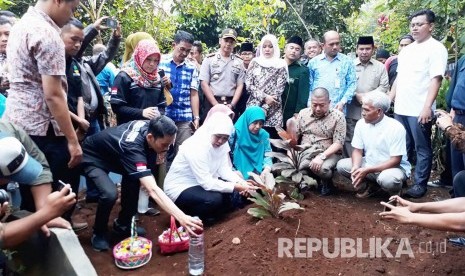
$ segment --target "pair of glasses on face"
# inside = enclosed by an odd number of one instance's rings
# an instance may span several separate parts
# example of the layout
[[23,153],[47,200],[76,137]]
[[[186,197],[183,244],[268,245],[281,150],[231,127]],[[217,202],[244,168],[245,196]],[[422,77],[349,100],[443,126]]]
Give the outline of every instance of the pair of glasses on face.
[[422,23],[412,23],[409,25],[411,29],[415,28],[416,27],[420,28],[421,27],[424,25],[429,24],[428,22],[424,22]]

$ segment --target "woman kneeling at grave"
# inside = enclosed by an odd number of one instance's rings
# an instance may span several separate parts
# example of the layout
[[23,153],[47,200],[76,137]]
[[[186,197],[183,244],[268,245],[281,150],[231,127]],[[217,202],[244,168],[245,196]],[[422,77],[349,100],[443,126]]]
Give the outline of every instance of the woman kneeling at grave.
[[234,166],[241,174],[247,180],[249,177],[248,173],[251,172],[263,175],[266,173],[271,171],[272,162],[271,157],[265,157],[266,152],[271,152],[271,148],[269,139],[269,135],[267,131],[262,128],[265,120],[265,111],[261,108],[257,106],[251,106],[246,109],[235,124],[235,132],[231,135],[230,142],[230,146],[233,153],[232,161]]
[[197,130],[193,136],[188,139],[182,144],[178,153],[173,162],[165,180],[164,187],[165,192],[175,203],[180,209],[190,215],[200,217],[204,223],[213,223],[222,215],[236,207],[236,202],[240,195],[246,195],[249,190],[257,189],[256,187],[247,182],[234,172],[229,163],[229,146],[227,142],[233,131],[233,124],[231,118],[221,113],[215,113],[204,125]]

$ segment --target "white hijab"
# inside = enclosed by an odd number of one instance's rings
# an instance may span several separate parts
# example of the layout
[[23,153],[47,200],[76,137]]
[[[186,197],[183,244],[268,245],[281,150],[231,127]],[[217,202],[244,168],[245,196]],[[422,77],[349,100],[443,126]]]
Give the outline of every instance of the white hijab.
[[[259,51],[260,55],[252,60],[256,62],[260,65],[267,68],[269,67],[278,68],[278,69],[284,67],[287,69],[287,64],[280,56],[280,51],[277,38],[274,35],[270,34],[266,34],[261,40],[259,47]],[[273,52],[274,50],[273,56],[269,57],[265,57],[263,54],[263,46],[265,41],[270,41],[273,46]]]
[[228,135],[229,136],[233,133],[234,129],[233,123],[230,117],[223,113],[213,113],[207,122],[197,130],[194,135],[184,142],[182,146],[190,149],[195,151],[199,150],[204,151],[208,151],[213,158],[217,157],[219,158],[223,155],[228,153],[230,149],[228,142],[217,148],[213,147],[212,142],[212,136],[216,134]]

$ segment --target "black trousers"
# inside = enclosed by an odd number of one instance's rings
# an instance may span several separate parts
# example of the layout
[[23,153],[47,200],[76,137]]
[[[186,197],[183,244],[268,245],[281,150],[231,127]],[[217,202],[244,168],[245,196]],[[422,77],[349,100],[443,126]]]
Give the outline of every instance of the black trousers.
[[[118,197],[117,188],[111,179],[108,174],[110,170],[109,169],[105,169],[91,165],[84,165],[84,173],[89,180],[95,185],[98,191],[98,203],[94,226],[94,233],[99,234],[105,234],[107,230],[109,218],[113,207]],[[132,218],[137,212],[137,208],[140,185],[138,181],[134,180],[123,174],[121,185],[121,210],[119,214],[118,221],[119,224],[125,226],[129,226]]]
[[215,191],[208,191],[200,186],[194,186],[185,190],[180,194],[175,203],[183,212],[191,216],[198,216],[202,221],[208,225],[216,221],[228,212],[233,210],[241,204],[241,196],[235,191],[232,193],[223,193]]
[[[68,163],[70,159],[70,155],[68,150],[67,141],[64,136],[55,136],[52,125],[50,127],[47,136],[30,136],[32,140],[36,143],[38,147],[44,154],[49,164],[51,172],[53,176],[52,190],[57,191],[61,185],[58,181],[59,180],[70,184],[73,191],[77,194],[79,190],[79,177],[80,171],[77,167],[72,169],[68,168]],[[31,205],[32,195],[26,195],[25,193],[23,200],[25,200],[24,207],[30,210],[34,208],[33,202]],[[73,204],[73,207],[62,215],[63,218],[71,222],[71,217],[75,207]],[[24,188],[21,188],[22,193],[26,192]]]

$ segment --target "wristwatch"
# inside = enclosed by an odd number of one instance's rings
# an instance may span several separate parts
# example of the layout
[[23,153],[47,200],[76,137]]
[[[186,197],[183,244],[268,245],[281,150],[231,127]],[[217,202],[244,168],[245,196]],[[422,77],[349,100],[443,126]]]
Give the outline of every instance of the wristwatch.
[[319,155],[320,159],[324,161],[325,159],[326,161],[327,157],[324,153],[320,153]]
[[200,117],[198,116],[194,116],[194,120],[200,119]]

